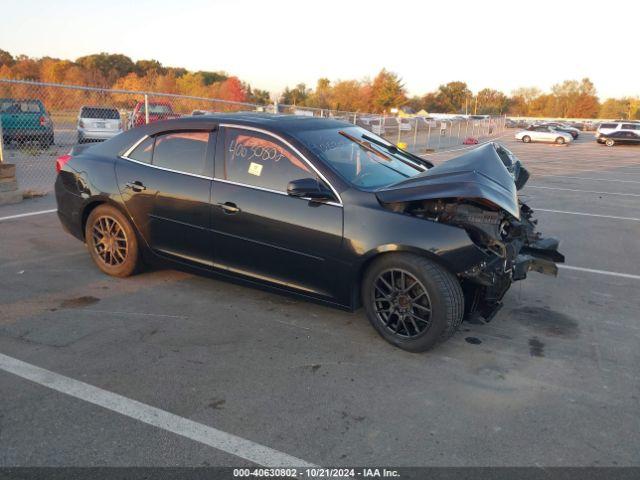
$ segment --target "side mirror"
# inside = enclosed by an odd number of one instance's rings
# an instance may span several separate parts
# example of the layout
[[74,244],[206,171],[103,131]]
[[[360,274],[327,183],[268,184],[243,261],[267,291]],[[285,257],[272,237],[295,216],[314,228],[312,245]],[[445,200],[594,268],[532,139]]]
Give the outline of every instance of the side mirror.
[[287,194],[291,196],[308,198],[316,200],[328,200],[333,199],[333,194],[324,184],[313,178],[302,178],[304,179],[295,180],[288,183],[287,190]]

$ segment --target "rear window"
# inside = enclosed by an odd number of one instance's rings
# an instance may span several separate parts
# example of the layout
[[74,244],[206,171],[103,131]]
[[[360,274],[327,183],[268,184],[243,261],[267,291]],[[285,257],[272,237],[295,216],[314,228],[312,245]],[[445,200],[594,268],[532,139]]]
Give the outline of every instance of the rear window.
[[627,130],[640,130],[640,124],[622,124],[621,128]]
[[80,118],[103,119],[120,119],[120,115],[117,109],[113,108],[89,107],[84,107],[81,109]]
[[3,100],[0,104],[0,112],[7,113],[41,113],[42,111],[41,104],[37,101],[25,101]]
[[[152,114],[171,114],[173,113],[172,109],[169,105],[163,104],[156,104],[150,103],[149,106],[149,113]],[[143,104],[140,110],[143,114],[145,110],[145,107]]]
[[205,174],[205,155],[210,133],[202,131],[191,131],[189,132],[177,132],[160,135],[156,138],[153,154],[153,165],[181,172],[199,175]]
[[613,129],[617,128],[617,124],[613,123],[604,123],[600,125],[599,128],[612,129]]

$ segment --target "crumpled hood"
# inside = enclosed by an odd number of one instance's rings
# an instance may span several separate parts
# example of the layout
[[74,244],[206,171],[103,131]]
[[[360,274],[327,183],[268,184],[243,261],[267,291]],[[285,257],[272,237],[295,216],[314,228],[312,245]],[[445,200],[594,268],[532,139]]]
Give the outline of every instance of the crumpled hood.
[[520,212],[515,182],[497,152],[494,143],[489,143],[460,156],[447,161],[415,176],[374,192],[381,203],[403,202],[432,199],[453,198],[482,199],[489,201],[498,206],[516,218],[520,219]]

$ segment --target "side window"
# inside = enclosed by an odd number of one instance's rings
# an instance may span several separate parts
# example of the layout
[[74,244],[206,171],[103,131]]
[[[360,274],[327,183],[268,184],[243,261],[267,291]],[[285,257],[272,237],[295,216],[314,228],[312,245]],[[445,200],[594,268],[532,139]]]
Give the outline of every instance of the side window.
[[174,132],[160,135],[155,138],[155,146],[153,152],[152,165],[182,172],[199,175],[204,175],[205,171],[206,151],[209,138],[209,132],[199,131],[186,131],[184,132]]
[[150,164],[151,162],[153,152],[154,138],[150,136],[141,143],[129,154],[129,158],[144,163]]
[[274,138],[262,133],[233,128],[226,128],[225,135],[224,168],[220,178],[231,181],[282,192],[286,192],[288,182],[305,178],[317,178],[315,172],[300,158],[287,147]]

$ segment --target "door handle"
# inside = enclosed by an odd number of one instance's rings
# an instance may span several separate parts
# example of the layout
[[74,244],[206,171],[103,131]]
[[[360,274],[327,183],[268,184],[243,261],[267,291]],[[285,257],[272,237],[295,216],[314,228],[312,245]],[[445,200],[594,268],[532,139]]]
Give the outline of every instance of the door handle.
[[139,181],[132,181],[134,182],[129,182],[125,184],[126,188],[133,190],[135,192],[140,192],[146,190],[146,186],[145,186]]
[[232,202],[226,202],[224,203],[220,203],[218,204],[222,209],[225,214],[235,214],[241,212],[240,208],[238,208],[236,204]]

